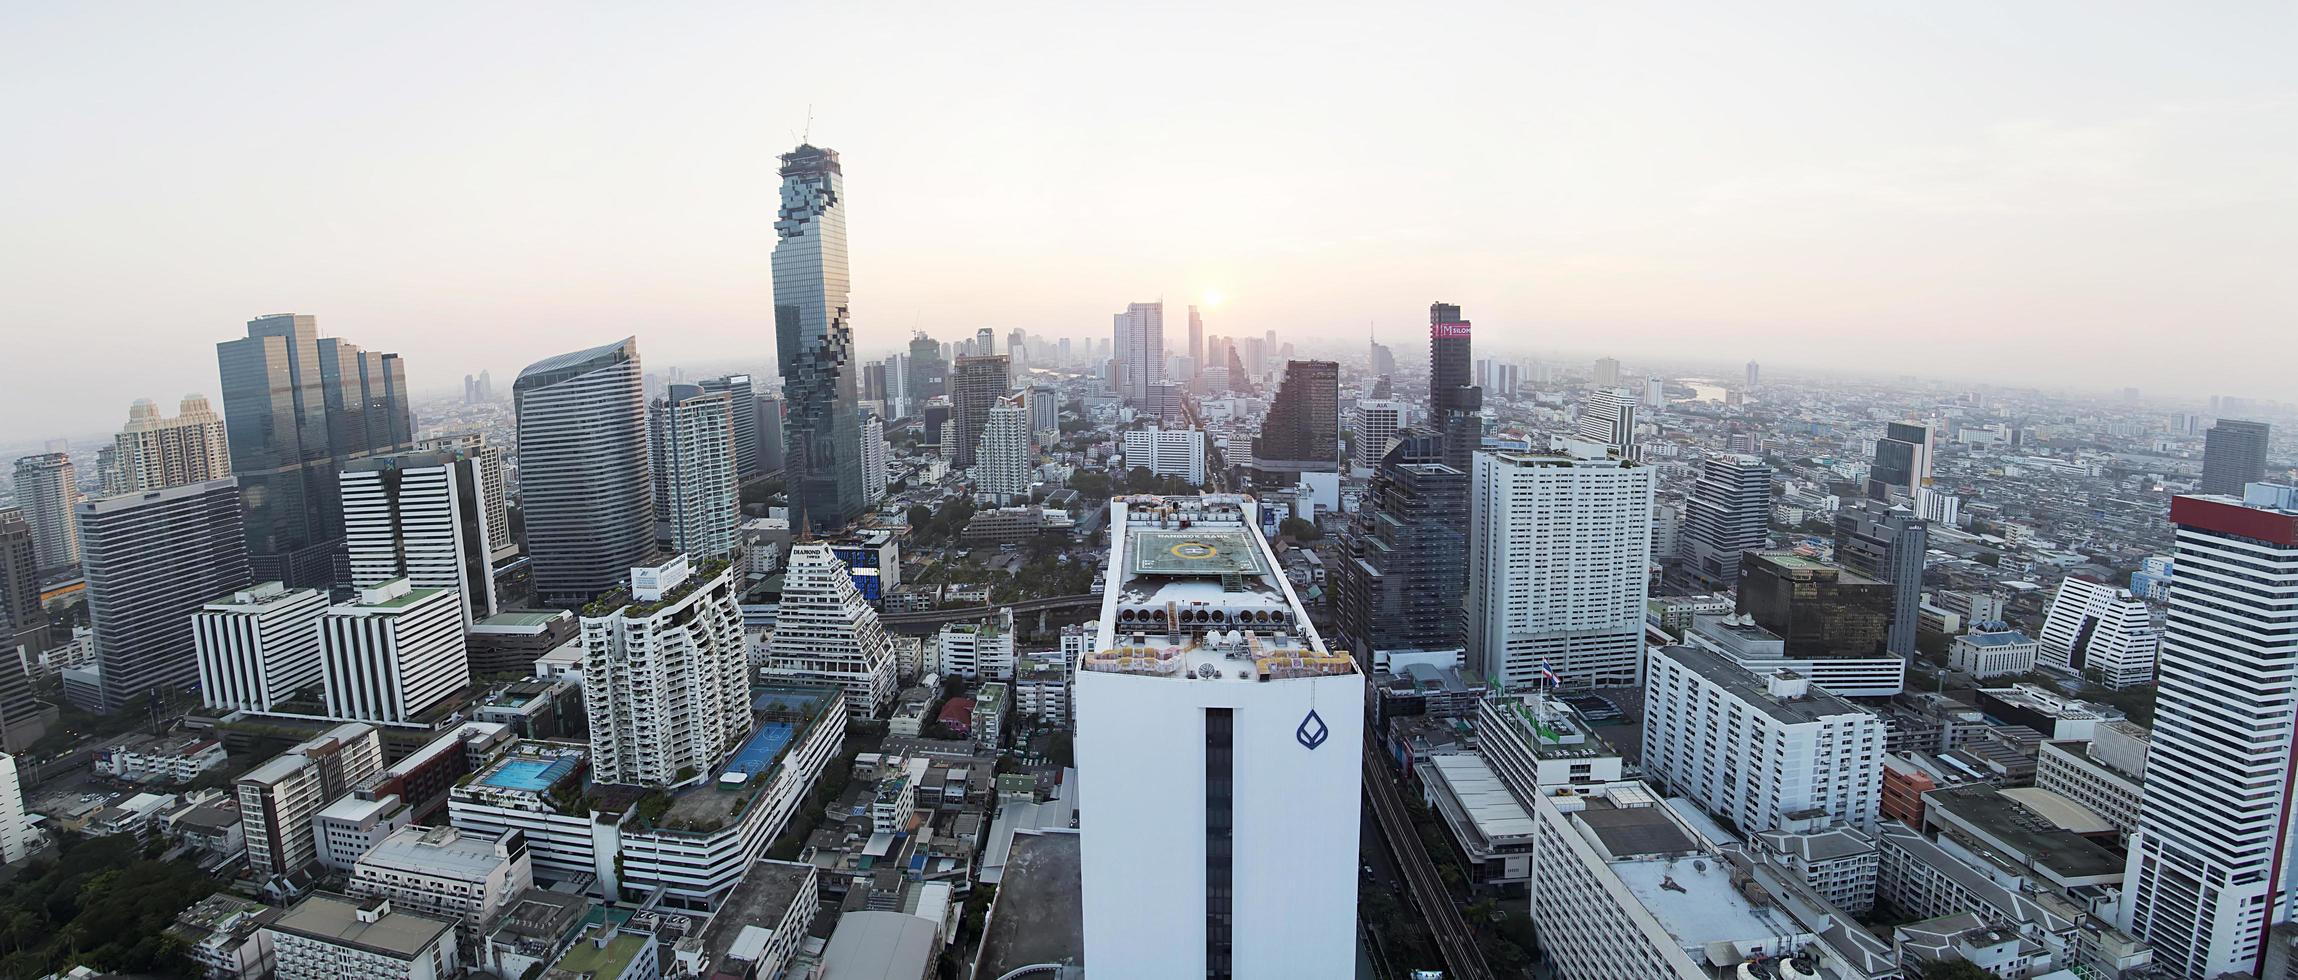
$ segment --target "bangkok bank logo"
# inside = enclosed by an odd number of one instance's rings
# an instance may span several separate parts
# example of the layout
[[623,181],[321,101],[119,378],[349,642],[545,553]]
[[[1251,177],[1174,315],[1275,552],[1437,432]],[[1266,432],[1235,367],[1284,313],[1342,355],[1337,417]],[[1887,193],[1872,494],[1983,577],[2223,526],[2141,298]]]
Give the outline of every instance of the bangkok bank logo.
[[1329,729],[1315,710],[1311,709],[1296,730],[1296,740],[1307,749],[1314,750],[1321,746],[1329,737]]

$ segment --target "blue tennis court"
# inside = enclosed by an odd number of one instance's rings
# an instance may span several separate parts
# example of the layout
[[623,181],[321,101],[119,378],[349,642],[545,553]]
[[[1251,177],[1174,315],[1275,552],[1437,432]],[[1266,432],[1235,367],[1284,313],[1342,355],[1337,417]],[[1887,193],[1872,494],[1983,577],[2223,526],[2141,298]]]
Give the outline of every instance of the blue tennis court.
[[796,729],[794,725],[769,721],[732,757],[727,766],[727,772],[741,772],[754,777],[764,771],[794,738]]
[[577,757],[564,757],[552,760],[515,759],[506,761],[482,780],[483,784],[500,788],[532,792],[544,792],[575,768],[578,763]]

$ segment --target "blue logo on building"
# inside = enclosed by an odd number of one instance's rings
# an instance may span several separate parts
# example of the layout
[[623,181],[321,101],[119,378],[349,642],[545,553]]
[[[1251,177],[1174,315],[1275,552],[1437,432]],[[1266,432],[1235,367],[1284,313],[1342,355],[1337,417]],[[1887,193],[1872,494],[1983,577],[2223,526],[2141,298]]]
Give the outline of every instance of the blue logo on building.
[[1311,709],[1296,730],[1296,740],[1307,749],[1314,750],[1321,746],[1329,737],[1329,730],[1316,711]]

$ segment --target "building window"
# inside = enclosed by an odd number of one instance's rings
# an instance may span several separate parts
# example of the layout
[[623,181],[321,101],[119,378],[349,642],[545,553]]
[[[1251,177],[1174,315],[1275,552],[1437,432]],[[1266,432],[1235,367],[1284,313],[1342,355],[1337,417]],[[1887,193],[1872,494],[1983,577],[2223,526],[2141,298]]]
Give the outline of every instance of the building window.
[[1231,943],[1233,882],[1233,708],[1207,708],[1206,715],[1205,799],[1206,803],[1206,975],[1209,980],[1228,980],[1231,975]]

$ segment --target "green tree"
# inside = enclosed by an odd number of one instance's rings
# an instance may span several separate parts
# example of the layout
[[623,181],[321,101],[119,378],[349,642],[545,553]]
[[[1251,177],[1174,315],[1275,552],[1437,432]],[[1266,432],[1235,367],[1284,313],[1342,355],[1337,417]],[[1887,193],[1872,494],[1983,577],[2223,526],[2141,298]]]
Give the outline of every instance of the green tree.
[[1310,542],[1322,539],[1323,535],[1321,531],[1313,522],[1297,517],[1285,517],[1279,524],[1279,531],[1282,536],[1288,537],[1298,542]]

